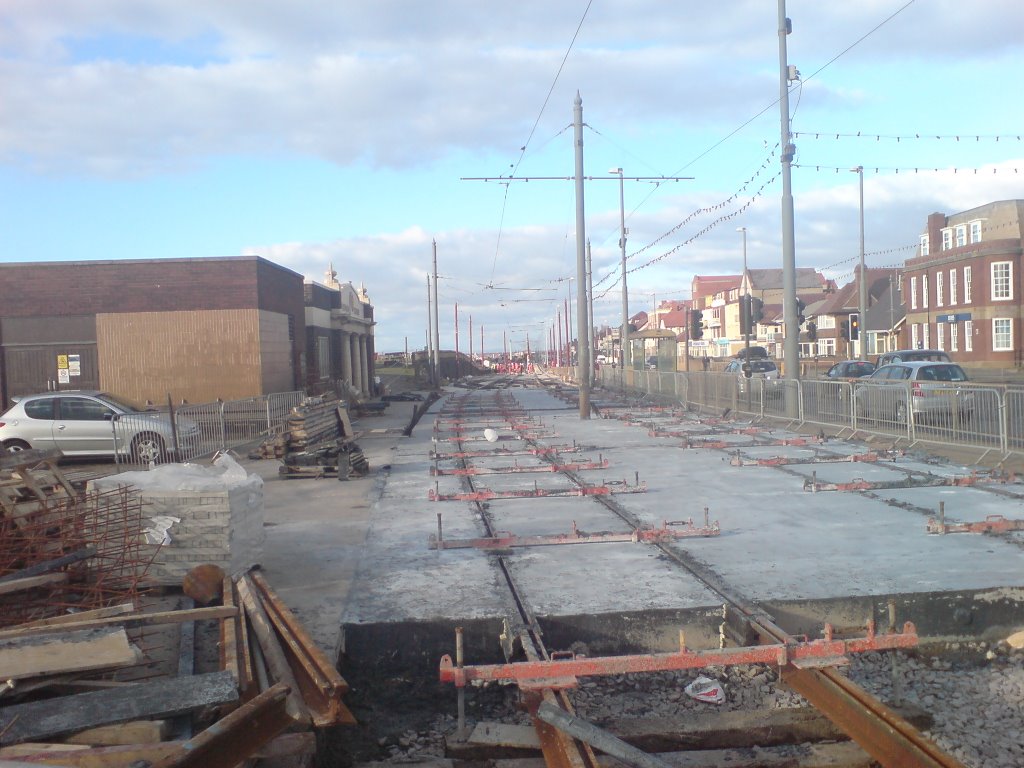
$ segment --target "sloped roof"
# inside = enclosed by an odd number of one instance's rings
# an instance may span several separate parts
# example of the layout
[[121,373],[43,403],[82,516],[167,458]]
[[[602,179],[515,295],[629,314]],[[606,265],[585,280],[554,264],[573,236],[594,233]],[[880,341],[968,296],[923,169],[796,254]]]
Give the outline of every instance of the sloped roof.
[[[748,269],[752,290],[775,290],[783,288],[783,269]],[[828,281],[814,268],[796,268],[796,285],[797,291],[810,289],[823,290]]]
[[659,321],[662,328],[682,328],[686,327],[686,309],[676,310],[661,315]]
[[695,275],[691,284],[691,292],[693,300],[713,295],[717,293],[739,287],[742,279],[742,275]]

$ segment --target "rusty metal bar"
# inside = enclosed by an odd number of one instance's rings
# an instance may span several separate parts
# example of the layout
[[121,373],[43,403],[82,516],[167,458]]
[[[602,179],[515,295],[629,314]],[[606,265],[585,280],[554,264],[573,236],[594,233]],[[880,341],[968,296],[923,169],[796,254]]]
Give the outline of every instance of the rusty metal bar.
[[965,768],[961,762],[943,752],[904,719],[851,681],[833,670],[804,670],[788,667],[782,670],[782,681],[810,702],[848,735],[872,757],[887,768]]
[[598,459],[600,460],[562,464],[516,465],[501,467],[465,467],[446,469],[431,466],[430,475],[435,476],[453,476],[486,475],[532,473],[546,473],[605,469],[609,467],[608,459]]
[[928,518],[926,530],[930,534],[965,533],[993,534],[1020,530],[1024,530],[1024,520],[1007,518],[1002,515],[996,514],[987,516],[983,521],[950,523],[932,518]]
[[825,638],[818,640],[700,651],[690,651],[684,647],[674,653],[628,655],[612,657],[585,657],[573,655],[548,661],[520,662],[502,664],[455,667],[447,654],[441,658],[439,679],[462,687],[475,681],[492,681],[515,682],[522,687],[542,683],[547,687],[574,687],[576,677],[658,672],[755,663],[797,667],[840,664],[848,654],[891,649],[916,647],[918,640],[914,624],[906,622],[902,633],[875,634],[873,625],[869,624],[867,636],[861,638],[834,639],[830,625],[825,626]]
[[536,456],[555,455],[561,453],[579,452],[585,449],[581,446],[574,444],[570,445],[565,445],[531,447],[527,449],[510,449],[501,447],[489,450],[476,450],[441,453],[434,451],[430,453],[431,460],[440,460],[474,458],[487,458],[501,456],[510,456],[525,455]]
[[287,685],[278,683],[215,723],[195,737],[185,742],[171,755],[153,764],[153,768],[230,768],[237,765],[295,722],[286,712],[286,702],[289,692]]
[[571,532],[561,534],[531,535],[519,536],[507,531],[496,531],[494,536],[463,539],[443,539],[438,519],[439,533],[428,538],[428,549],[504,549],[517,547],[546,546],[619,542],[642,543],[656,543],[680,538],[717,536],[721,533],[718,521],[698,528],[692,520],[664,522],[661,528],[643,528],[621,533],[588,533],[580,531],[573,520]]
[[601,485],[549,490],[540,488],[521,490],[509,490],[499,491],[483,488],[475,491],[444,494],[435,489],[429,489],[428,494],[429,501],[487,501],[499,499],[591,496],[631,493],[646,493],[646,483],[630,486],[624,481],[619,482],[611,481]]

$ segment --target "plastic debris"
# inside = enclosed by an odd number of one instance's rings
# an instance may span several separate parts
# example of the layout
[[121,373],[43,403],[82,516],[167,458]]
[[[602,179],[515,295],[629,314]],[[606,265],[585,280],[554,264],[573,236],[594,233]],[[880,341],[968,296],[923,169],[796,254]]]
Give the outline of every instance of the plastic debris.
[[718,704],[723,702],[725,698],[724,691],[720,683],[704,676],[700,676],[684,688],[684,692],[695,700]]

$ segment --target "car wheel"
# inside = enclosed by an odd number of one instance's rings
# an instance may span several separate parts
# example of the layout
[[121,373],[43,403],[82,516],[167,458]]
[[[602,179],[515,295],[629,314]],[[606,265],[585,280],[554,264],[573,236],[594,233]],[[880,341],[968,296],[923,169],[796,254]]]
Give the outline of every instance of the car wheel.
[[14,453],[25,451],[30,449],[30,445],[22,440],[12,439],[3,443],[3,448],[5,452]]
[[150,433],[141,433],[132,440],[131,449],[131,456],[133,461],[137,463],[147,464],[151,462],[159,462],[164,458],[165,452],[165,444],[163,438],[156,434]]
[[905,403],[901,402],[897,402],[895,406],[894,421],[899,424],[905,424],[907,420],[907,408]]

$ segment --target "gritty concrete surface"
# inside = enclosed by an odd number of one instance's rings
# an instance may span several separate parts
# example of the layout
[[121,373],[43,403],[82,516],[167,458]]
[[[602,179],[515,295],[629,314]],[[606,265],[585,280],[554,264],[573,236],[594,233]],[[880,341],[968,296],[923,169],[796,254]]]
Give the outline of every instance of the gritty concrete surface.
[[[924,511],[947,499],[947,520],[975,520],[994,513],[1024,519],[1022,486],[896,488],[864,492],[804,490],[805,481],[844,482],[859,478],[887,482],[922,476],[966,477],[972,470],[916,454],[873,462],[735,466],[736,450],[742,459],[844,457],[872,449],[862,442],[831,439],[810,446],[756,445],[757,437],[743,434],[722,434],[733,447],[723,450],[686,446],[680,437],[657,437],[659,430],[703,434],[752,425],[741,420],[717,425],[690,417],[638,416],[631,424],[614,418],[579,419],[578,410],[541,389],[516,387],[503,391],[534,416],[538,445],[581,445],[585,450],[562,454],[560,461],[609,460],[609,468],[576,473],[590,485],[610,481],[646,484],[647,492],[614,494],[614,504],[648,527],[689,518],[702,524],[705,511],[721,524],[721,536],[679,540],[672,544],[706,572],[754,603],[991,590],[1014,597],[1024,585],[1024,550],[1013,537],[926,534]],[[499,619],[514,612],[495,554],[473,549],[431,550],[427,541],[437,530],[440,513],[444,539],[484,536],[479,510],[470,501],[430,501],[427,493],[453,494],[467,491],[465,479],[452,475],[431,476],[431,452],[455,451],[451,428],[434,423],[445,407],[467,392],[450,388],[408,438],[390,432],[408,423],[411,403],[397,403],[381,417],[364,418],[355,428],[381,430],[358,441],[371,466],[370,477],[348,481],[277,478],[277,461],[246,462],[265,478],[267,534],[263,567],[268,579],[326,651],[335,648],[340,626]],[[632,542],[513,549],[503,554],[509,570],[536,616],[636,614],[648,611],[715,610],[722,600],[694,575],[674,565],[655,548]],[[525,535],[566,533],[574,522],[583,531],[625,531],[626,524],[591,497],[573,497],[487,500],[486,509],[497,529]],[[476,490],[569,489],[572,483],[556,473],[511,473],[474,476]],[[496,444],[483,439],[483,423],[466,416],[464,450],[524,448],[507,426]],[[472,462],[485,468],[542,465],[535,457],[502,455]],[[769,439],[808,438],[786,430],[773,429]],[[478,392],[469,399],[488,400],[494,393]],[[436,466],[451,469],[457,462],[443,459]]]

